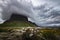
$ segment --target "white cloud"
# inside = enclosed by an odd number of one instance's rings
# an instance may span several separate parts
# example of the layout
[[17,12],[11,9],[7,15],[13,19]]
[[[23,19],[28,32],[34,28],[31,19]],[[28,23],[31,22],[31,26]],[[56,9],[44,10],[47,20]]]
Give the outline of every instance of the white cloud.
[[[16,14],[20,14],[21,15],[27,16],[28,20],[36,24],[36,25],[38,25],[38,26],[60,26],[60,23],[57,22],[60,22],[60,0],[29,0],[29,1],[28,0],[22,0],[22,1],[21,0],[0,0],[0,8],[2,8],[2,9],[0,9],[0,14],[2,15],[3,14],[4,17],[6,16],[8,18],[11,15],[10,12],[12,13],[12,12],[16,12]],[[0,23],[3,23],[5,21],[0,17]],[[7,11],[9,12],[7,13]],[[3,13],[5,13],[4,15]],[[8,14],[7,16],[6,14]],[[20,1],[18,2],[18,1]],[[3,11],[1,12],[1,11]],[[4,12],[2,13],[2,12]],[[2,7],[3,6],[3,7]],[[9,13],[9,14],[8,13]],[[1,21],[2,20],[2,21]]]

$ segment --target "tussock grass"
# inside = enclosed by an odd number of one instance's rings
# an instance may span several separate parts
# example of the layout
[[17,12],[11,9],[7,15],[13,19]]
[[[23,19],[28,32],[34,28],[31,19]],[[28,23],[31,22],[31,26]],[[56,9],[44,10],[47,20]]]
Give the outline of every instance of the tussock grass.
[[60,29],[50,29],[48,28],[49,29],[46,28],[42,29],[44,28],[31,27],[3,27],[5,28],[0,27],[0,39],[3,40],[60,40]]

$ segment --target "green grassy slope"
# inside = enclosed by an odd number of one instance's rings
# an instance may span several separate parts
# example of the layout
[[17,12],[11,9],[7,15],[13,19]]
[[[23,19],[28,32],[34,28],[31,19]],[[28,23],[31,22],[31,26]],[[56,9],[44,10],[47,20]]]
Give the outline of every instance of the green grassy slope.
[[30,22],[27,21],[27,18],[21,15],[12,15],[11,19],[7,21],[3,24],[0,24],[0,27],[27,27],[32,26],[30,27],[35,27],[35,25]]

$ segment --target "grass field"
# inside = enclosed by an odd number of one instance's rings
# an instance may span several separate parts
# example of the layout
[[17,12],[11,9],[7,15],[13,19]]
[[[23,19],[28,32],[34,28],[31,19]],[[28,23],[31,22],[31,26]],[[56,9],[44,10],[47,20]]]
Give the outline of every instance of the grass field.
[[6,21],[4,24],[0,24],[0,27],[35,27],[36,25],[32,23],[27,21],[27,18],[21,15],[11,15],[13,16],[9,19],[11,20]]
[[5,28],[0,27],[0,40],[60,40],[60,29],[56,29],[46,28],[42,28],[30,27],[3,27]]
[[11,20],[6,21],[4,24],[0,24],[0,40],[60,40],[60,29],[58,28],[51,28],[47,27],[49,28],[36,27],[36,25],[30,22],[28,22],[27,18],[23,16],[19,15],[11,15],[13,16],[9,19]]

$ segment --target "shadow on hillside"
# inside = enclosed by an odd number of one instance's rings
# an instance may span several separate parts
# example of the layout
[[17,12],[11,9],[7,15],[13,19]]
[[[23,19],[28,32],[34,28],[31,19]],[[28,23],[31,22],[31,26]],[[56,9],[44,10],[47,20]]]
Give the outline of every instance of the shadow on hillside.
[[21,27],[19,26],[23,27],[21,26],[26,27],[24,26],[29,27],[27,26],[35,27],[36,25],[32,23],[27,20],[27,17],[21,15],[13,14],[9,20],[2,24],[0,24],[0,27],[9,27],[13,26],[17,26]]

